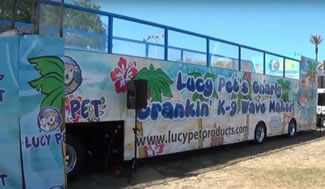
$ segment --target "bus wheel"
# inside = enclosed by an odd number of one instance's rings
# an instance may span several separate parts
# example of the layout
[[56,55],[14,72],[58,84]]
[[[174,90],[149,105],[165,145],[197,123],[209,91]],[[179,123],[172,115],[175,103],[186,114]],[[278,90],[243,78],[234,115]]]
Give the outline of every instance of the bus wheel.
[[66,172],[68,176],[69,179],[72,179],[76,177],[81,171],[86,159],[86,151],[84,147],[81,143],[79,139],[74,137],[70,135],[67,135],[66,152],[66,158],[65,156],[66,164]]
[[256,127],[255,130],[255,135],[254,140],[256,144],[264,143],[263,142],[266,136],[266,129],[265,125],[261,122],[259,122]]
[[296,123],[294,120],[291,120],[288,126],[288,136],[291,137],[295,136],[297,132]]

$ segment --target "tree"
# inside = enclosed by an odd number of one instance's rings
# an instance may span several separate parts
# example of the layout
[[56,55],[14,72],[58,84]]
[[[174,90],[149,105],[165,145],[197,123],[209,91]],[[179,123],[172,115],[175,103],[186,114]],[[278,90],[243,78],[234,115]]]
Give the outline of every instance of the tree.
[[[145,67],[141,69],[135,77],[134,79],[141,79],[148,80],[148,91],[149,99],[151,102],[161,102],[162,100],[162,95],[163,97],[172,98],[173,96],[170,87],[173,83],[173,82],[163,70],[159,68],[157,69],[156,70],[152,64],[150,64],[149,69]],[[142,122],[138,121],[137,124],[137,129],[139,130],[138,135],[139,136],[144,136]],[[139,151],[139,157],[141,158],[145,157],[145,148],[140,146]]]
[[[196,102],[198,100],[202,102],[206,102],[208,103],[210,99],[204,97],[203,95],[196,92],[195,92],[192,97],[192,101]],[[216,75],[212,73],[207,72],[204,77],[204,79],[205,79],[209,78],[213,80],[213,82],[217,79],[217,75]],[[202,74],[199,72],[192,72],[187,74],[190,76],[193,76],[195,78],[202,77]],[[200,118],[196,120],[198,120],[198,130],[202,130],[203,128],[203,119],[201,118]],[[203,140],[200,138],[199,137],[198,143],[198,147],[199,149],[203,148]],[[214,90],[213,93],[212,98],[214,98],[218,99],[218,96],[215,88],[212,90]]]
[[[318,45],[323,41],[323,37],[322,39],[321,35],[311,35],[310,40],[310,41],[314,46],[315,44],[315,58],[317,65],[318,63]],[[325,70],[325,61],[323,64],[323,74]],[[323,88],[323,78],[321,81],[321,85]]]
[[1,0],[0,3],[0,19],[3,20],[9,20],[9,21],[13,20],[14,15],[13,14],[13,10],[12,10],[15,5],[14,5],[16,2],[16,21],[29,23],[31,22],[32,6],[33,0],[14,0],[16,1],[10,0]]
[[[64,12],[64,16],[63,27],[70,30],[66,31],[65,32],[64,36],[67,46],[71,46],[81,48],[102,49],[103,40],[105,39],[106,28],[106,24],[103,23],[99,15],[91,13],[74,10],[75,9],[65,8]],[[49,35],[53,35],[54,30],[55,35],[59,37],[60,19],[60,7],[58,6],[48,5],[42,4],[40,8],[40,23],[43,28],[41,26],[41,34]],[[32,6],[35,0],[17,0],[17,10],[16,21],[20,22],[31,23],[32,16],[34,13]],[[13,20],[13,13],[12,8],[14,5],[14,1],[10,0],[2,0],[0,3],[0,20]],[[77,1],[73,1],[72,4],[93,9],[99,10],[101,7],[90,0],[79,0]],[[97,34],[103,34],[101,36]]]
[[311,35],[310,40],[310,41],[314,46],[315,44],[315,57],[317,64],[318,62],[318,46],[323,40],[322,36],[320,35]]

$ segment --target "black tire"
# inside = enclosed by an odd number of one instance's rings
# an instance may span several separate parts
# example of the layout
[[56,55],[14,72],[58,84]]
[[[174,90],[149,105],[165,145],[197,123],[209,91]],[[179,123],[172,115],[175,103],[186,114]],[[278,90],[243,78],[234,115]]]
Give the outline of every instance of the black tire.
[[67,135],[66,150],[66,171],[68,178],[68,179],[72,179],[76,178],[77,174],[78,176],[82,170],[83,166],[84,168],[87,153],[86,149],[79,139],[73,136],[69,135]]
[[266,137],[266,128],[264,124],[265,123],[259,122],[256,126],[254,134],[254,143],[256,144],[260,144],[264,142]]
[[292,119],[289,123],[288,128],[288,135],[289,137],[293,137],[296,136],[297,132],[297,126],[295,121],[293,120]]

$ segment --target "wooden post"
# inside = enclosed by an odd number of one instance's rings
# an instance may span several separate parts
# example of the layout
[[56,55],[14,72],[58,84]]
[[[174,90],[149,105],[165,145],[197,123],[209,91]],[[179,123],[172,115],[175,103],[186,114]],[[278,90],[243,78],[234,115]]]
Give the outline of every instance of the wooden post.
[[40,5],[39,7],[40,3],[39,0],[34,0],[33,3],[33,11],[32,18],[33,30],[33,34],[39,34],[39,13]]
[[13,3],[14,3],[12,9],[12,13],[13,15],[11,23],[11,29],[14,29],[15,27],[16,18],[17,10],[17,0],[14,0]]
[[61,0],[60,13],[60,27],[59,36],[62,37],[63,37],[63,28],[64,14],[64,0]]

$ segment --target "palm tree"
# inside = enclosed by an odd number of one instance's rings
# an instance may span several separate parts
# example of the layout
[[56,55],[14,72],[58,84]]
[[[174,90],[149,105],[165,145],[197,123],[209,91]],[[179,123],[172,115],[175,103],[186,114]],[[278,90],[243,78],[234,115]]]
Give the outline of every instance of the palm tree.
[[[195,92],[192,97],[192,101],[197,102],[195,101],[200,100],[202,103],[203,101],[207,102],[210,100],[206,98],[201,94],[197,94],[199,93]],[[204,79],[210,78],[211,79],[214,81],[216,80],[217,76],[215,74],[207,72],[204,77]],[[202,77],[201,73],[197,72],[192,72],[187,74],[190,76],[191,76],[195,77],[193,78]],[[198,120],[198,130],[202,130],[203,128],[203,119],[201,118],[200,118],[196,120]],[[198,147],[199,149],[203,148],[203,141],[204,140],[200,139],[198,141]],[[218,99],[218,96],[216,91],[214,87],[214,89],[212,97]]]
[[[281,99],[284,102],[289,102],[289,94],[291,90],[291,82],[287,80],[280,79],[279,81],[278,79],[278,83],[280,84],[282,90]],[[281,133],[284,134],[285,134],[285,130],[287,123],[287,121],[291,121],[286,119],[288,119],[288,114],[286,114],[284,113],[282,118],[281,129]]]
[[[310,41],[314,46],[315,44],[315,56],[316,64],[318,64],[318,46],[323,40],[322,36],[320,35],[311,35],[310,40]],[[323,64],[323,74],[325,70],[325,61]],[[325,85],[323,83],[323,79],[321,79],[321,86]]]
[[311,35],[310,40],[310,41],[314,46],[315,44],[315,57],[316,55],[315,59],[318,64],[318,46],[323,40],[322,36],[320,35]]
[[[245,80],[246,80],[248,84],[248,94],[244,94],[240,91],[239,90],[238,94],[233,93],[231,97],[232,100],[237,100],[237,115],[242,109],[241,104],[243,99],[246,100],[252,101],[252,87],[251,83],[252,79],[251,79],[252,77],[250,72],[245,72],[242,77],[243,82]],[[246,125],[248,128],[249,131],[250,123],[250,114],[251,113],[247,112],[246,117]],[[245,133],[244,134],[244,141],[247,141],[248,139],[249,132]]]
[[[162,100],[162,96],[170,98],[173,97],[170,87],[173,83],[173,81],[169,78],[167,74],[164,73],[162,69],[158,68],[156,70],[152,64],[149,67],[149,69],[145,67],[135,76],[135,79],[143,79],[148,80],[148,90],[149,100],[152,102],[161,102]],[[143,127],[142,122],[139,121],[137,122],[138,136],[143,136]],[[140,147],[139,150],[139,157],[141,158],[145,157],[145,154],[144,147]]]

